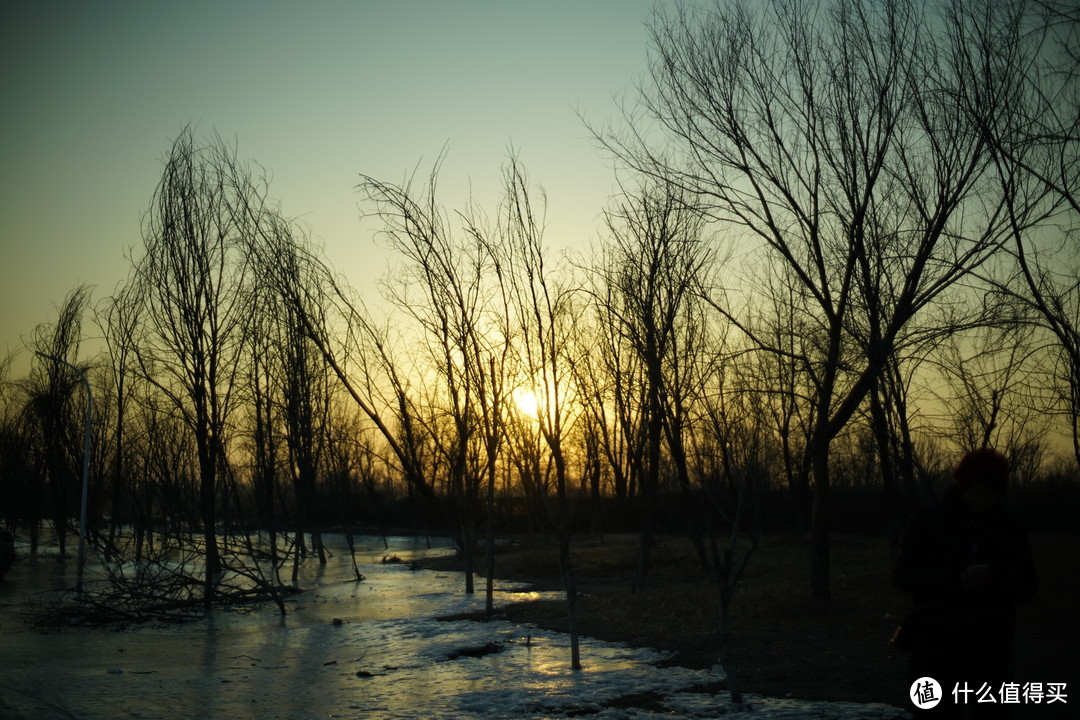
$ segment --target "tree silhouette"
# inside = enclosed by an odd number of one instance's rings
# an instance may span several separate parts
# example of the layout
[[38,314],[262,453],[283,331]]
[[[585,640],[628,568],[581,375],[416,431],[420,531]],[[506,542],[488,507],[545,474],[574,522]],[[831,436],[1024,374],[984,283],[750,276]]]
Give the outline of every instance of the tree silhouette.
[[42,454],[41,466],[45,471],[50,492],[52,517],[61,555],[66,556],[67,521],[82,459],[80,411],[75,407],[74,396],[81,384],[81,379],[72,368],[80,366],[77,358],[81,341],[82,317],[89,303],[90,287],[83,285],[72,290],[59,308],[56,323],[36,327],[31,343],[32,349],[42,357],[41,373],[31,377],[26,387],[28,410],[38,431],[38,446]]
[[[709,11],[657,11],[650,27],[653,51],[649,81],[642,89],[641,113],[628,110],[626,133],[600,135],[605,146],[630,167],[691,193],[734,240],[764,249],[790,270],[820,342],[813,355],[799,357],[811,380],[814,415],[808,449],[813,481],[811,591],[816,600],[829,599],[830,445],[860,407],[914,318],[930,308],[1002,246],[1006,229],[1001,192],[996,192],[989,152],[971,120],[951,99],[962,86],[994,84],[997,76],[958,73],[946,60],[950,46],[920,3],[835,0],[819,7],[797,2],[768,2],[754,8],[724,1]],[[734,306],[717,300],[717,307],[765,350],[787,352],[751,330]]]
[[564,273],[553,267],[543,238],[545,208],[534,206],[528,175],[518,159],[512,153],[503,171],[504,194],[500,210],[496,241],[489,243],[505,273],[501,274],[508,295],[507,310],[514,328],[514,350],[519,357],[523,387],[537,399],[535,417],[519,418],[519,431],[526,442],[522,478],[531,478],[538,510],[558,541],[558,556],[567,605],[572,669],[581,669],[577,611],[577,580],[570,553],[572,525],[577,504],[569,466],[571,432],[582,409],[572,384],[572,339],[576,321],[572,287]]
[[1080,299],[1076,238],[1077,222],[1080,217],[1080,54],[1080,11],[1074,4],[1047,0],[1029,3],[980,3],[958,0],[950,5],[947,27],[957,46],[953,61],[961,74],[993,75],[994,83],[975,83],[957,89],[956,103],[971,118],[991,152],[1008,220],[1017,276],[1000,285],[1039,315],[1039,323],[1057,340],[1059,353],[1057,380],[1066,414],[1070,417],[1074,457],[1080,462],[1080,329],[1077,322]]
[[692,308],[702,298],[705,276],[714,257],[702,234],[701,218],[696,209],[688,204],[688,197],[670,185],[655,185],[630,193],[608,216],[609,243],[602,272],[613,300],[606,310],[614,320],[613,332],[623,340],[642,371],[643,462],[639,485],[642,513],[641,550],[635,592],[643,592],[655,530],[655,509],[661,476],[662,450],[666,439],[668,454],[677,468],[681,487],[689,488],[685,441],[688,382],[696,357],[692,346],[698,329],[686,319],[693,316]]
[[428,415],[429,433],[441,458],[458,518],[455,534],[465,559],[466,593],[474,592],[473,554],[477,533],[479,494],[483,480],[490,482],[502,429],[499,418],[508,338],[500,320],[490,280],[494,271],[490,251],[476,232],[457,233],[437,198],[438,161],[429,175],[426,189],[417,192],[409,183],[399,186],[364,175],[360,187],[382,222],[384,236],[405,261],[406,280],[393,289],[395,303],[416,321],[424,334],[422,343],[437,382]]
[[220,563],[217,529],[217,503],[221,468],[226,459],[227,423],[235,408],[235,395],[248,313],[244,288],[248,274],[242,239],[249,231],[228,171],[234,166],[235,149],[216,138],[202,145],[189,125],[176,138],[165,161],[164,171],[143,224],[145,254],[135,262],[134,270],[146,331],[137,355],[144,376],[169,400],[192,434],[198,458],[200,518],[205,546],[204,607],[210,607]]

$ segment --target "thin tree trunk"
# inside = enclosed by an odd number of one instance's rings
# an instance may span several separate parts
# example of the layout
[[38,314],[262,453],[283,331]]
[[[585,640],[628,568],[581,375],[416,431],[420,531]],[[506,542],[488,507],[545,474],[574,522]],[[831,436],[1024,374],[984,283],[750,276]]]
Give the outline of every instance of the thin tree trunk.
[[559,554],[560,570],[563,577],[566,596],[568,619],[568,633],[570,637],[571,651],[571,668],[576,671],[582,669],[577,618],[577,599],[576,580],[570,556],[570,539],[568,530],[564,530],[560,532],[559,543]]
[[744,701],[742,692],[741,683],[735,661],[734,642],[734,635],[732,630],[731,619],[732,592],[730,588],[725,589],[721,583],[719,606],[719,634],[721,658],[731,700],[737,705],[742,705]]
[[[201,473],[200,492],[205,550],[204,566],[205,565],[203,606],[207,611],[211,607],[220,561],[216,533],[216,489],[214,463],[216,458],[214,453],[207,449],[202,452],[200,457]],[[209,441],[204,441],[204,445],[209,445]]]
[[811,534],[811,596],[816,603],[827,603],[831,599],[830,580],[830,497],[828,443],[818,443],[812,451],[814,482]]
[[486,544],[487,551],[486,560],[486,583],[485,618],[491,619],[493,612],[493,590],[495,567],[495,548],[494,525],[495,497],[495,478],[494,465],[489,470],[489,475],[487,493],[487,511]]
[[463,563],[465,575],[465,593],[471,595],[475,593],[474,580],[473,543],[472,534],[467,526],[469,521],[466,520],[461,530],[462,540]]

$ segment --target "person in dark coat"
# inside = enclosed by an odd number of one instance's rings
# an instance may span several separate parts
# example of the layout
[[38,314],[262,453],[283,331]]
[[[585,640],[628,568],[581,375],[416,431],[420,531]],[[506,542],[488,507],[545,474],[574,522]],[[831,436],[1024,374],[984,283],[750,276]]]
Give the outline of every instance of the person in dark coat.
[[1016,680],[1010,677],[1016,605],[1029,599],[1036,591],[1036,576],[1026,530],[1006,506],[1009,469],[1006,457],[991,448],[983,448],[966,454],[954,471],[954,482],[940,501],[914,514],[903,536],[894,573],[895,587],[912,595],[912,609],[901,629],[911,653],[911,681],[926,677],[934,678],[941,686],[941,700],[932,710],[915,710],[936,717],[962,717],[967,711],[975,718],[1008,718],[1011,705],[1002,702],[1002,686]]

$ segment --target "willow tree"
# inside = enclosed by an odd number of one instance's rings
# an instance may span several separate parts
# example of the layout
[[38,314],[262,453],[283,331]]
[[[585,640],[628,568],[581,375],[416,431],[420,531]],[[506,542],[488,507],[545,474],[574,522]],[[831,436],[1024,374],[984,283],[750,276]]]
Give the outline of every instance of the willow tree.
[[26,398],[24,417],[34,429],[34,446],[40,453],[40,467],[48,481],[54,527],[61,555],[67,556],[67,521],[82,458],[82,416],[74,398],[81,385],[79,377],[72,368],[79,367],[84,373],[87,367],[79,365],[77,358],[82,338],[82,318],[90,299],[90,286],[81,285],[69,292],[59,307],[56,322],[38,325],[28,346],[42,359],[41,371],[33,373],[24,386]]
[[[855,414],[914,321],[934,311],[938,302],[1001,246],[1004,228],[1003,197],[990,176],[988,144],[953,99],[960,88],[997,83],[995,72],[966,75],[949,61],[954,41],[933,18],[937,7],[912,0],[772,0],[758,4],[721,0],[708,9],[658,10],[651,23],[651,64],[639,107],[629,109],[626,132],[601,134],[601,140],[626,165],[691,193],[749,258],[774,257],[788,268],[800,288],[801,311],[815,324],[813,355],[798,358],[812,389],[813,418],[808,452],[813,482],[811,588],[814,599],[829,599],[830,445]],[[789,353],[753,331],[741,313],[745,298],[734,304],[714,297],[716,307],[766,351]]]
[[137,296],[132,292],[132,285],[122,285],[114,295],[104,299],[95,310],[95,318],[105,344],[105,353],[110,364],[109,383],[111,392],[114,396],[115,414],[114,428],[112,433],[111,516],[105,552],[113,554],[118,540],[119,525],[133,503],[133,494],[126,478],[125,459],[127,451],[125,431],[129,418],[128,413],[131,403],[133,378],[136,364],[135,356],[139,321]]
[[251,233],[230,169],[236,166],[235,149],[218,138],[202,143],[189,126],[178,135],[165,159],[163,173],[143,222],[144,254],[134,263],[134,277],[141,304],[144,331],[136,353],[143,376],[167,398],[190,432],[196,448],[199,491],[199,512],[205,546],[204,607],[210,607],[221,562],[216,525],[219,475],[226,460],[226,433],[234,402],[250,308],[246,301],[247,268],[243,239]]
[[[426,519],[437,514],[437,498],[429,476],[425,445],[428,441],[409,382],[391,348],[388,330],[376,323],[350,286],[340,278],[299,225],[282,215],[266,195],[264,182],[254,178],[248,165],[235,165],[232,174],[239,195],[238,204],[252,233],[245,238],[245,250],[259,281],[260,290],[270,294],[281,315],[278,321],[288,327],[295,358],[325,366],[327,374],[333,377],[388,445],[411,495],[419,499]],[[320,392],[329,391],[319,370]]]
[[[330,379],[330,366],[318,346],[329,337],[324,303],[293,303],[294,294],[317,294],[320,280],[316,266],[306,262],[296,228],[259,196],[247,195],[243,200],[245,213],[254,231],[245,238],[245,251],[253,269],[251,287],[253,303],[261,310],[251,318],[251,331],[248,335],[247,389],[252,412],[251,435],[256,472],[256,496],[266,519],[271,523],[271,545],[275,542],[274,494],[281,471],[291,477],[296,520],[293,580],[295,584],[300,560],[308,552],[304,533],[310,534],[312,551],[324,565],[328,559],[317,520],[319,474],[322,469],[333,394]],[[247,179],[242,184],[252,189],[257,184]]]
[[433,379],[427,436],[434,440],[443,463],[448,486],[458,512],[458,540],[465,562],[466,593],[474,592],[473,552],[477,534],[479,495],[484,479],[492,480],[499,442],[503,432],[500,416],[509,339],[499,299],[498,272],[490,249],[479,234],[470,230],[469,210],[462,214],[464,228],[457,228],[450,214],[438,203],[437,188],[439,165],[437,161],[423,189],[417,189],[409,182],[399,185],[363,176],[359,188],[382,224],[383,236],[404,261],[398,283],[387,287],[391,300],[416,322],[421,334],[416,366]]

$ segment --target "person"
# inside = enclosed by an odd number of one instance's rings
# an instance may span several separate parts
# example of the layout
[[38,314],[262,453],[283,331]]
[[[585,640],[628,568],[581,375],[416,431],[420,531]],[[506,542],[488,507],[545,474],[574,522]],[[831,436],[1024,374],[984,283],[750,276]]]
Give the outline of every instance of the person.
[[1003,684],[1015,682],[1010,676],[1016,605],[1029,599],[1036,591],[1036,576],[1027,534],[1016,516],[1007,509],[1008,461],[1002,454],[988,447],[967,453],[953,471],[954,482],[939,501],[915,513],[903,535],[894,572],[895,587],[912,596],[912,608],[901,627],[911,654],[911,682],[928,676],[939,682],[941,698],[931,710],[921,710],[911,697],[917,715],[927,711],[932,717],[962,717],[966,711],[976,718],[1008,718],[1011,705],[1002,701]]

